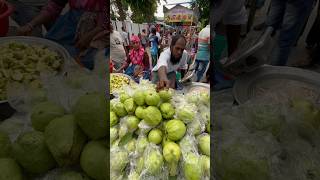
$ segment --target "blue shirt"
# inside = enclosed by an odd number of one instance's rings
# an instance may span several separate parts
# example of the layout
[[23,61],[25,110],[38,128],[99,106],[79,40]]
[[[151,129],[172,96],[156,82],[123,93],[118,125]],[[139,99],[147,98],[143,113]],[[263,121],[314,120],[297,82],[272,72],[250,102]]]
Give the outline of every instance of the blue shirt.
[[149,40],[151,43],[150,51],[152,55],[157,55],[158,53],[158,37],[155,35],[151,35],[149,39]]

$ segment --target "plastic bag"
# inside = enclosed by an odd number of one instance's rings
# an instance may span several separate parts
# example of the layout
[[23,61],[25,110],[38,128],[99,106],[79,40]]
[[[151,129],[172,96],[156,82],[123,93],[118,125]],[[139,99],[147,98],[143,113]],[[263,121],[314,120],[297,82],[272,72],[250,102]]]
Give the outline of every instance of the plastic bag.
[[154,144],[150,143],[146,148],[143,156],[144,158],[144,168],[141,174],[141,179],[154,180],[161,179],[165,180],[169,177],[167,168],[164,165],[164,159],[162,155],[162,152],[160,147]]

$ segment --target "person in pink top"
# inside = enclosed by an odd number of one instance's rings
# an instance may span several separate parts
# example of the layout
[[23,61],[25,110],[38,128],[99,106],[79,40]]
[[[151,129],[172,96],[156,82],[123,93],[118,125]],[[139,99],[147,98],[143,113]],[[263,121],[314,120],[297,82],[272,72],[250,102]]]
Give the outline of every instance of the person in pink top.
[[[45,38],[55,41],[65,47],[73,58],[79,62],[82,65],[89,69],[93,69],[94,65],[94,57],[98,50],[105,49],[107,45],[107,26],[109,18],[107,16],[107,1],[103,0],[49,0],[46,6],[43,7],[39,15],[25,25],[18,29],[18,35],[30,35],[35,27],[45,24],[46,22],[55,21],[54,25],[46,34]],[[61,15],[61,13],[66,6],[69,5],[69,9],[65,14]]]
[[143,72],[144,76],[143,74],[144,79],[148,79],[150,78],[151,70],[151,61],[148,56],[148,54],[145,50],[141,44],[140,38],[139,37],[134,35],[134,36],[131,37],[132,48],[129,52],[127,60],[117,72],[123,72],[124,69],[125,71],[124,73],[128,75],[133,77],[136,71],[141,70],[141,72]]

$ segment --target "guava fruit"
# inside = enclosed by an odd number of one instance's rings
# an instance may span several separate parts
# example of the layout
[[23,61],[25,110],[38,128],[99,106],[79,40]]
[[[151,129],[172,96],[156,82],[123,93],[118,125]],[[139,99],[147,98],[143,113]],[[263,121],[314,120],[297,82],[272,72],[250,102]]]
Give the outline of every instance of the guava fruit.
[[21,170],[19,166],[14,159],[8,158],[0,158],[0,169],[1,171],[0,176],[0,180],[22,180],[23,178]]
[[149,174],[154,175],[158,174],[159,173],[164,162],[163,161],[163,157],[159,150],[158,150],[155,148],[151,148],[150,150],[148,147],[145,153],[145,157],[144,162],[145,168]]
[[139,122],[140,122],[138,118],[135,116],[127,116],[125,122],[127,126],[129,132],[131,132],[135,131],[138,127]]
[[98,180],[106,180],[109,176],[108,172],[107,174],[107,170],[109,167],[109,155],[106,144],[100,141],[90,141],[89,143],[85,145],[81,154],[80,161],[80,163],[81,167],[86,174],[92,178]]
[[144,119],[147,124],[151,126],[155,126],[159,124],[162,120],[162,116],[160,111],[157,107],[153,106],[148,106],[144,111]]
[[170,90],[161,90],[159,91],[159,95],[163,102],[167,102],[170,101],[171,97],[172,98],[173,93],[173,89],[168,89]]
[[201,92],[200,95],[200,102],[208,106],[210,105],[210,97],[209,93],[205,92]]
[[127,115],[127,112],[123,103],[119,102],[116,102],[114,105],[113,111],[117,114],[118,117],[123,117]]
[[106,136],[108,132],[108,128],[109,128],[108,122],[107,103],[104,94],[94,93],[90,93],[80,97],[77,102],[73,108],[73,113],[75,117],[75,119],[77,123],[86,135],[92,139],[98,139]]
[[193,153],[187,153],[184,157],[183,168],[183,172],[186,180],[200,180],[202,176],[202,169],[199,157]]
[[137,160],[136,172],[140,174],[142,172],[144,165],[144,157],[142,156],[140,156]]
[[202,127],[201,123],[199,119],[194,119],[192,122],[187,125],[188,132],[189,132],[194,135],[199,135],[202,131]]
[[111,127],[117,124],[118,122],[118,118],[116,114],[117,113],[115,113],[112,111],[110,111],[110,127]]
[[206,176],[210,177],[210,157],[209,157],[205,155],[201,155],[200,160],[201,166],[203,171]]
[[113,143],[118,137],[118,129],[114,127],[111,127],[110,130],[110,143]]
[[35,130],[43,132],[45,128],[49,123],[52,120],[59,117],[63,116],[65,113],[65,112],[64,108],[52,102],[48,101],[44,102],[37,104],[32,108],[31,120],[32,126]]
[[200,151],[205,155],[210,156],[210,136],[207,134],[203,134],[198,137],[199,147]]
[[49,149],[57,163],[62,167],[78,163],[79,157],[82,149],[87,139],[85,135],[78,126],[75,121],[74,116],[70,115],[66,115],[62,117],[52,120],[46,128],[44,133],[45,137],[45,141]]
[[125,149],[130,153],[134,151],[136,146],[136,139],[133,138],[130,140],[129,141],[125,146]]
[[173,141],[177,141],[181,139],[185,134],[186,130],[186,128],[185,124],[181,121],[177,119],[173,119],[173,120],[168,121],[165,126],[165,131],[168,138],[169,139]]
[[143,119],[144,115],[144,107],[140,106],[138,106],[135,111],[136,118],[137,116],[139,119]]
[[317,129],[320,127],[320,111],[316,109],[312,103],[306,100],[294,99],[291,105],[293,109],[301,115],[301,119],[307,123],[308,123]]
[[226,147],[220,147],[222,152],[219,156],[215,156],[215,165],[218,179],[233,180],[250,180],[254,179],[259,180],[271,180],[270,173],[270,167],[267,158],[260,157],[258,152],[259,150],[255,147],[251,145],[245,144],[241,142],[235,142],[230,144]]
[[126,93],[121,93],[120,96],[120,102],[123,103],[128,99],[131,97]]
[[169,166],[169,173],[171,176],[175,176],[177,175],[178,165],[181,155],[181,151],[179,145],[173,142],[168,142],[163,148],[163,155],[164,159],[168,162]]
[[150,106],[156,106],[158,105],[160,101],[160,97],[158,93],[155,91],[150,90],[146,93],[145,100],[146,104]]
[[172,119],[175,113],[175,110],[173,106],[169,103],[164,103],[160,105],[160,110],[163,118],[166,119]]
[[153,129],[149,132],[148,137],[149,142],[156,144],[157,144],[161,143],[163,134],[161,130],[157,129]]
[[177,114],[177,118],[181,120],[185,123],[187,124],[193,121],[196,112],[195,111],[196,107],[190,104],[186,105],[180,107],[176,110]]
[[167,135],[166,135],[165,134],[162,140],[162,147],[163,147],[169,142],[174,142],[167,138]]
[[15,158],[23,168],[25,171],[34,174],[42,174],[55,167],[55,161],[45,143],[45,138],[43,133],[38,131],[32,131],[30,132],[25,132],[19,135],[16,141],[12,144],[13,155]]
[[118,147],[111,149],[111,150],[110,154],[112,155],[110,161],[111,168],[110,169],[111,172],[115,172],[119,173],[123,171],[124,170],[126,166],[129,161],[128,156],[129,158],[129,153],[123,148],[119,148]]
[[147,137],[143,136],[139,136],[136,143],[136,150],[139,154],[143,153],[145,149],[149,143]]
[[0,158],[10,157],[11,151],[11,142],[8,135],[7,134],[0,131]]
[[128,98],[130,99],[125,100],[124,104],[123,102],[126,111],[127,111],[128,114],[134,114],[136,107],[135,103],[134,102],[133,98]]
[[88,176],[87,176],[82,173],[74,171],[64,171],[66,172],[61,172],[63,173],[59,174],[56,180],[90,180]]
[[133,97],[135,103],[139,106],[141,106],[145,104],[145,93],[142,91],[137,90],[134,94]]

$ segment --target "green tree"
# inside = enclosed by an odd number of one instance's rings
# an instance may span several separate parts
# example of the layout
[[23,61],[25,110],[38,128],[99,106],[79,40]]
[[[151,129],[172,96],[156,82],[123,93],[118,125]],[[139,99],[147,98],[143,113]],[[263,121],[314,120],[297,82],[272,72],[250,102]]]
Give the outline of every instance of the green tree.
[[158,3],[160,3],[160,0],[111,0],[111,4],[116,8],[116,11],[119,16],[117,17],[115,12],[111,12],[111,17],[116,18],[121,21],[125,20],[128,16],[129,15],[125,12],[130,8],[132,12],[132,14],[131,18],[133,22],[138,23],[151,22],[155,21],[155,18],[154,13],[157,11]]
[[210,19],[210,1],[208,0],[195,0],[191,5],[192,9],[193,8],[197,5],[199,10],[199,22],[201,22],[201,24],[202,28],[208,24]]

